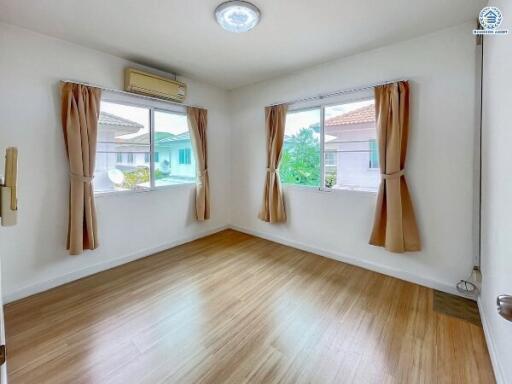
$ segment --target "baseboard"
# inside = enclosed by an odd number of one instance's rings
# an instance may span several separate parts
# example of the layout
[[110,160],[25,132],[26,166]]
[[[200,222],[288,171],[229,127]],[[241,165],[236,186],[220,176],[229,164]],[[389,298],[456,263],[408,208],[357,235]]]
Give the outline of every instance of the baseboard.
[[248,234],[285,245],[323,256],[332,259],[397,278],[403,280],[430,288],[463,297],[468,298],[457,291],[455,287],[451,284],[432,279],[425,278],[421,276],[389,267],[385,265],[362,260],[353,256],[308,245],[300,242],[289,240],[285,238],[235,225],[231,225],[232,229]]
[[227,224],[216,228],[205,231],[170,242],[161,244],[157,246],[149,248],[121,257],[92,265],[51,279],[36,283],[8,293],[3,296],[3,300],[4,304],[25,298],[32,295],[42,292],[96,273],[110,269],[147,256],[196,240],[230,228]]
[[481,320],[488,349],[496,381],[497,384],[506,384],[504,373],[498,358],[498,355],[496,350],[495,343],[490,323],[488,320],[484,310],[484,306],[482,302],[480,296],[477,301]]
[[24,298],[34,294],[42,292],[73,281],[150,255],[213,234],[229,228],[245,233],[326,257],[387,275],[410,282],[449,293],[462,296],[452,285],[432,279],[426,279],[421,276],[401,271],[381,264],[369,262],[349,255],[320,248],[310,246],[306,244],[286,239],[281,237],[235,225],[225,225],[219,227],[177,240],[139,251],[134,253],[101,263],[96,264],[55,278],[33,284],[5,294],[3,298],[4,304]]

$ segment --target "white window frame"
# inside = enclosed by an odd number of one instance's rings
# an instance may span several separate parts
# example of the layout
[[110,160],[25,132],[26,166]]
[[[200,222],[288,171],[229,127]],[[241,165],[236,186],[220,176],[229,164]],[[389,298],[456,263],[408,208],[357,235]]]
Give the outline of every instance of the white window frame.
[[184,105],[179,105],[135,95],[132,95],[104,90],[101,97],[101,102],[106,102],[135,107],[144,108],[149,110],[149,124],[150,146],[150,187],[143,189],[119,191],[94,191],[95,197],[111,195],[137,193],[142,193],[166,189],[181,188],[185,187],[188,188],[195,187],[196,182],[188,182],[177,184],[158,186],[155,183],[154,161],[155,145],[154,139],[155,135],[154,117],[155,111],[171,113],[176,114],[187,115],[187,107]]
[[320,187],[288,183],[282,183],[285,188],[333,193],[341,193],[352,192],[366,194],[376,194],[377,191],[361,189],[325,188],[325,145],[324,134],[325,112],[325,108],[340,105],[370,100],[375,98],[373,88],[352,93],[343,94],[324,99],[301,102],[294,103],[289,105],[287,113],[296,112],[301,112],[316,109],[320,109],[320,167],[321,171],[320,176]]

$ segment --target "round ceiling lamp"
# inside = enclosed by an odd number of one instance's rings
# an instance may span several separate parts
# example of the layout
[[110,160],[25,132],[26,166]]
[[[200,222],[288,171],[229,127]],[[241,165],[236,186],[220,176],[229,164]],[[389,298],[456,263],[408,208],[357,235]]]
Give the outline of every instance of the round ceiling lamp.
[[234,0],[232,1],[228,1],[221,4],[216,8],[215,13],[216,20],[222,28],[230,32],[240,33],[249,31],[257,25],[261,16],[260,10],[254,5],[245,1],[238,1]]

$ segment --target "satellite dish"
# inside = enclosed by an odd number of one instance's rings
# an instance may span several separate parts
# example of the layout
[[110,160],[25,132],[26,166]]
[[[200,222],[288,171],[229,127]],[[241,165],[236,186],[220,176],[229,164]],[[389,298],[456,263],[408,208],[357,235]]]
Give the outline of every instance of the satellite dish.
[[123,184],[125,179],[125,176],[123,172],[116,168],[112,169],[111,168],[108,172],[108,177],[110,181],[114,184],[120,185],[118,184]]
[[168,160],[166,159],[160,163],[160,167],[159,168],[162,174],[167,175],[170,173],[170,164]]

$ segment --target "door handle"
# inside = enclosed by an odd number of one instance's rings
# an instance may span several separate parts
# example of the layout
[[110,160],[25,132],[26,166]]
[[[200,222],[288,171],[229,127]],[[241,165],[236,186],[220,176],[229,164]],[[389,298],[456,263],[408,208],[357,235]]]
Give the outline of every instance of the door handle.
[[512,321],[512,296],[508,295],[499,295],[497,298],[498,313],[504,318],[509,321]]

